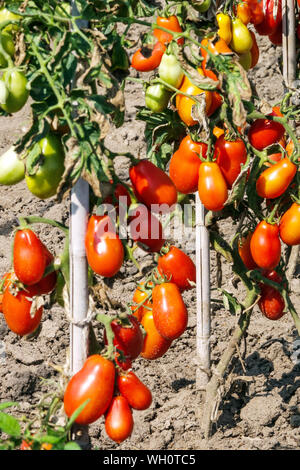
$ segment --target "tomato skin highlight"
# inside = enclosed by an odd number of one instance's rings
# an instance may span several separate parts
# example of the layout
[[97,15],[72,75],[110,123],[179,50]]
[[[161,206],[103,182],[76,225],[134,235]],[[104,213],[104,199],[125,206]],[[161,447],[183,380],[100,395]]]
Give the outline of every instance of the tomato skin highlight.
[[227,186],[226,181],[220,168],[216,162],[204,162],[200,165],[199,172],[198,191],[200,199],[203,204],[207,210],[218,211],[222,210],[228,197],[228,190]]
[[244,143],[242,139],[238,138],[234,141],[226,140],[225,136],[221,135],[217,140],[215,144],[215,157],[218,164],[230,189],[238,176],[241,170],[241,165],[245,164],[247,157],[247,151]]
[[16,275],[22,283],[29,286],[37,283],[42,279],[46,265],[46,259],[42,243],[34,232],[30,229],[23,229],[16,232],[13,251],[13,264]]
[[294,202],[290,208],[285,212],[280,220],[279,225],[280,239],[286,244],[290,246],[296,245],[300,245],[300,204]]
[[105,417],[105,429],[107,434],[111,439],[119,444],[128,438],[132,433],[134,425],[132,414],[130,407],[126,398],[120,395],[120,396],[114,396]]
[[86,254],[89,265],[94,272],[104,277],[112,277],[119,272],[124,260],[124,250],[123,245],[119,237],[116,233],[111,220],[108,216],[100,216],[92,215],[89,220],[88,223],[85,240],[85,244]]
[[141,323],[146,333],[144,340],[143,349],[141,355],[144,359],[153,360],[157,359],[163,356],[171,346],[172,341],[164,338],[158,331],[155,325],[152,311],[147,311],[143,316]]
[[98,420],[100,416],[104,414],[108,408],[112,399],[113,395],[115,380],[115,368],[113,362],[97,354],[88,357],[83,366],[71,379],[68,383],[64,395],[64,409],[69,418],[77,408],[83,404],[86,400],[90,400],[76,419],[77,424],[90,424]]
[[6,102],[0,105],[3,110],[10,114],[17,112],[23,108],[27,101],[29,96],[29,92],[26,87],[27,85],[27,79],[24,74],[24,73],[17,70],[9,70],[4,73],[0,80],[4,82],[9,93]]
[[129,175],[136,195],[139,201],[143,203],[150,209],[152,205],[164,205],[171,206],[177,203],[177,191],[175,185],[166,173],[151,162],[145,159],[143,159],[137,164],[131,167],[129,171]]
[[248,133],[248,137],[251,145],[258,150],[262,150],[267,147],[275,143],[280,141],[284,135],[285,130],[283,126],[278,122],[273,121],[266,119],[256,119],[251,125]]
[[160,64],[161,60],[166,48],[162,43],[158,41],[154,46],[150,55],[146,56],[147,49],[145,48],[138,49],[134,54],[131,61],[131,66],[138,71],[147,72],[155,70]]
[[152,298],[153,306],[152,310],[154,323],[159,333],[166,339],[172,341],[182,335],[186,328],[188,321],[188,313],[179,289],[175,283],[171,282],[164,282],[166,283],[159,284],[155,286],[152,292]]
[[158,261],[158,268],[159,272],[168,278],[179,287],[180,290],[183,291],[191,289],[194,287],[189,281],[196,282],[196,267],[193,261],[188,255],[178,248],[174,246],[171,246],[169,252],[160,257]]
[[203,158],[206,158],[207,150],[208,147],[206,143],[202,142],[194,142],[188,134],[182,141],[178,149],[171,158],[169,168],[170,177],[179,192],[186,194],[194,193],[197,189],[198,185],[199,169],[201,162],[199,157],[201,154]]
[[[172,16],[166,17],[158,16],[156,19],[156,23],[160,26],[170,30],[170,31],[177,32],[182,32],[182,29],[179,23],[178,18],[174,15],[170,15]],[[156,28],[153,33],[157,40],[164,44],[171,42],[173,39],[173,35],[162,30]],[[184,38],[177,39],[177,43],[181,45],[184,43]]]
[[10,291],[10,284],[9,282],[3,294],[2,305],[3,314],[9,329],[19,336],[24,336],[33,333],[37,328],[41,320],[43,310],[42,306],[35,311],[33,315],[31,315],[31,311],[33,298],[37,293],[33,285],[25,288],[27,290],[21,290],[14,296]]
[[117,379],[117,385],[120,392],[122,396],[126,398],[130,406],[134,409],[139,410],[143,410],[147,409],[151,406],[152,400],[152,396],[151,392],[147,386],[134,374],[131,370],[128,374],[118,374]]
[[250,244],[251,255],[252,255],[254,261],[257,265],[259,267],[266,270],[273,270],[278,264],[280,260],[281,254],[281,245],[279,237],[279,228],[277,224],[270,224],[263,219],[257,226],[252,236]]
[[277,163],[268,168],[262,172],[257,180],[256,185],[256,190],[258,195],[263,198],[271,199],[276,198],[280,196],[285,192],[292,181],[297,171],[297,166],[290,161],[289,158],[285,157]]

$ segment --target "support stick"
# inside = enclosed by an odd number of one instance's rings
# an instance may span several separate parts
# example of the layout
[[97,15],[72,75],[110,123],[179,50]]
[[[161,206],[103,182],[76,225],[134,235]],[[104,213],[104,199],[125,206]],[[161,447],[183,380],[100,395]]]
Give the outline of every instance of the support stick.
[[196,263],[197,273],[196,282],[197,304],[197,360],[196,385],[198,389],[203,389],[209,381],[210,359],[210,346],[209,342],[210,334],[210,261],[209,238],[209,233],[205,225],[205,209],[199,198],[198,192],[196,192]]

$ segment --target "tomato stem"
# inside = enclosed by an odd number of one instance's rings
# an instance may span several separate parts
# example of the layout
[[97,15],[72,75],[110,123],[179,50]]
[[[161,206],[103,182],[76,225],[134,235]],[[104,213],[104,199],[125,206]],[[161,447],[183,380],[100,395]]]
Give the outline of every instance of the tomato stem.
[[110,360],[114,361],[114,351],[115,349],[113,341],[115,336],[111,326],[112,321],[116,320],[117,318],[116,316],[112,317],[109,316],[104,314],[98,314],[96,318],[97,320],[98,321],[104,325],[106,332],[107,342],[108,342],[107,346],[107,350],[105,354],[103,354],[103,356]]

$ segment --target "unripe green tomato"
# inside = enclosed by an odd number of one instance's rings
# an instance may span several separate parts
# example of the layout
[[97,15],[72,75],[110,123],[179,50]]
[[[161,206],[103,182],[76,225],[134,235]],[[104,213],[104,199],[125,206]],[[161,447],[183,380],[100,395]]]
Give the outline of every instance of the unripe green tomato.
[[[15,52],[15,48],[13,39],[11,35],[5,32],[0,34],[0,40],[2,44],[2,46],[5,52],[11,56],[9,57],[13,57]],[[4,68],[8,66],[7,61],[4,56],[0,53],[0,68]]]
[[[21,17],[20,15],[17,15],[11,12],[6,8],[1,8],[0,11],[0,23],[10,20],[14,21],[18,21],[22,18]],[[14,24],[11,24],[4,28],[4,32],[9,32],[17,31],[18,29],[18,25]]]
[[237,18],[232,21],[232,39],[230,45],[233,50],[239,54],[243,54],[251,50],[253,42],[250,32],[245,24],[238,18]]
[[0,104],[3,110],[10,114],[18,111],[24,106],[27,101],[29,94],[29,92],[26,87],[27,85],[27,80],[23,72],[13,69],[14,70],[9,70],[4,73],[0,80],[4,82],[9,93],[7,99],[5,103]]
[[184,75],[183,71],[175,55],[171,54],[164,53],[162,57],[161,62],[158,69],[159,77],[164,81],[175,88],[179,88],[182,82]]
[[149,86],[146,91],[145,96],[145,103],[148,108],[154,112],[161,112],[167,108],[168,104],[171,94],[164,85],[157,83],[159,84],[154,84]]
[[193,3],[193,8],[194,8],[198,11],[202,13],[206,12],[210,7],[211,3],[211,0],[205,0],[200,4]]
[[247,72],[251,67],[252,60],[252,56],[250,51],[249,51],[245,53],[240,55],[239,58],[239,62]]
[[0,156],[0,185],[13,185],[19,182],[24,179],[25,175],[25,166],[23,162],[18,158],[18,155],[14,149],[14,147],[10,147],[5,153]]
[[0,80],[0,105],[3,104],[5,104],[8,98],[9,94],[9,92],[4,82]]
[[40,140],[39,144],[42,156],[41,163],[35,174],[31,175],[27,174],[25,177],[28,188],[34,195],[41,199],[46,199],[55,195],[62,176],[64,172],[64,150],[61,141],[54,134],[48,134],[46,137]]

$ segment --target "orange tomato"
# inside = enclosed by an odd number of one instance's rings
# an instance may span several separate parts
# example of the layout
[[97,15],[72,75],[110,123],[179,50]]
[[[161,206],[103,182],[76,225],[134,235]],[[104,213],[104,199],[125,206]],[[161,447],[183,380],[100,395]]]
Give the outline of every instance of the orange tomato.
[[141,356],[146,359],[150,360],[154,360],[163,356],[167,351],[171,345],[172,341],[164,338],[158,331],[154,323],[152,311],[148,311],[142,318],[141,323],[146,333],[144,340],[143,350],[142,351]]
[[297,170],[297,166],[289,160],[289,158],[285,157],[277,163],[273,165],[269,168],[263,171],[259,177],[256,183],[256,187],[257,193],[260,197],[270,199],[276,198],[282,195],[286,190],[292,181],[295,175]]
[[279,229],[280,237],[284,243],[290,246],[296,245],[300,245],[300,204],[295,202],[284,214],[281,219],[279,225]]
[[198,191],[200,199],[206,209],[214,211],[218,211],[222,210],[226,201],[228,197],[228,190],[226,181],[219,166],[216,162],[203,162],[200,166],[199,170]]

